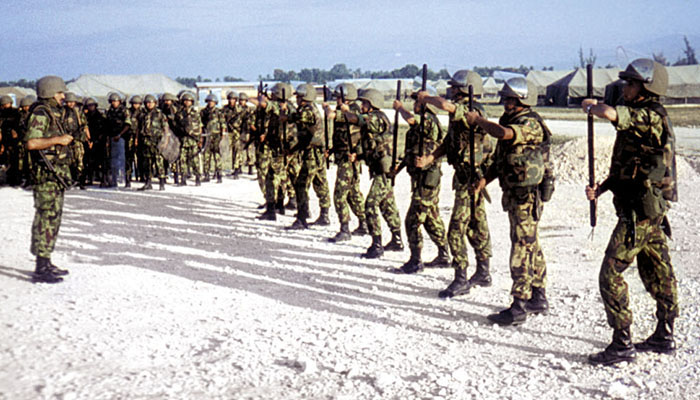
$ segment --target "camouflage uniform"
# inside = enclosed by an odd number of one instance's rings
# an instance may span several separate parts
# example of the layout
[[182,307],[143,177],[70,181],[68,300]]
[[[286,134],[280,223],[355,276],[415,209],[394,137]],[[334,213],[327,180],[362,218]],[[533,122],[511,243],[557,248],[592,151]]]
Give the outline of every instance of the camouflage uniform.
[[204,156],[204,170],[205,180],[209,178],[209,173],[212,161],[214,162],[214,175],[219,178],[222,170],[222,163],[220,151],[220,144],[222,137],[222,131],[226,125],[226,121],[224,115],[221,110],[215,107],[205,107],[200,113],[202,124],[208,136],[204,141],[206,146],[203,148]]
[[[131,128],[128,133],[128,135],[125,139],[125,168],[127,179],[131,179],[134,167],[138,161],[136,142],[141,128],[139,125],[146,108],[142,105],[137,108],[132,105],[129,109],[131,121]],[[139,175],[143,175],[143,171],[139,171],[137,166],[136,177],[139,178]]]
[[77,106],[72,108],[64,105],[63,111],[62,122],[65,132],[74,138],[70,145],[72,153],[72,173],[73,177],[81,182],[83,181],[84,173],[85,148],[87,141],[86,129],[88,124],[85,114]]
[[[268,211],[281,208],[280,204],[284,198],[284,189],[287,178],[287,167],[284,162],[284,151],[289,148],[288,143],[283,143],[284,132],[282,132],[283,127],[280,121],[280,102],[273,100],[267,100],[267,106],[264,111],[264,123],[266,135],[265,140],[266,146],[270,151],[269,164],[265,178],[265,195]],[[290,138],[289,130],[286,131],[287,142]]]
[[240,138],[238,142],[238,167],[247,166],[250,172],[255,164],[255,145],[249,145],[246,149],[246,145],[250,139],[250,131],[255,122],[254,109],[244,104],[237,104],[240,108],[240,112],[237,117],[240,121]]
[[229,137],[232,160],[232,168],[235,175],[240,167],[240,163],[239,158],[241,133],[242,113],[244,111],[239,105],[237,101],[234,106],[228,104],[222,108],[222,113],[226,122],[226,127]]
[[530,154],[538,149],[545,138],[544,130],[535,114],[529,107],[525,107],[521,112],[505,114],[499,119],[499,124],[513,129],[514,137],[509,140],[500,140],[496,147],[493,163],[486,167],[485,179],[488,183],[497,176],[503,192],[502,199],[503,209],[508,212],[510,224],[510,237],[511,241],[510,268],[513,282],[511,292],[513,297],[525,301],[531,298],[533,287],[546,288],[546,265],[539,241],[538,224],[542,211],[542,204],[538,188],[544,174],[544,164],[539,165],[532,161]]
[[201,138],[202,122],[199,114],[194,106],[187,107],[183,107],[177,112],[175,120],[182,135],[181,140],[181,150],[179,164],[182,179],[181,184],[185,183],[187,178],[191,174],[195,175],[197,183],[200,181],[200,160],[198,156]]
[[[18,144],[20,160],[20,173],[26,185],[31,183],[31,159],[25,145],[24,140],[20,140]],[[28,122],[30,114],[29,109],[20,108],[19,113],[20,117],[19,130],[19,137],[23,139],[28,129]]]
[[139,153],[142,158],[143,174],[147,181],[151,180],[154,170],[159,180],[164,180],[166,177],[164,165],[164,159],[158,150],[157,145],[160,141],[168,124],[167,118],[158,108],[154,107],[151,111],[146,109],[140,116],[140,131],[138,143],[139,143]]
[[[359,161],[351,163],[348,159],[348,154],[360,141],[360,131],[357,126],[348,124],[342,112],[337,112],[333,124],[332,152],[337,168],[337,174],[333,197],[335,210],[341,225],[350,222],[350,208],[358,219],[361,226],[365,223],[364,200],[360,188],[360,179],[361,167]],[[361,113],[359,105],[352,101],[349,105],[351,111],[357,115]],[[352,143],[348,143],[348,128],[350,131]]]
[[266,141],[261,141],[261,135],[267,131],[269,122],[265,115],[265,109],[259,108],[255,113],[255,123],[256,129],[255,134],[256,138],[249,146],[255,146],[255,162],[258,185],[264,197],[266,193],[266,179],[270,166],[272,155],[270,148]]
[[650,101],[616,107],[618,118],[615,127],[618,131],[613,151],[609,177],[601,186],[601,191],[611,189],[614,195],[613,201],[619,219],[608,244],[599,274],[599,284],[609,325],[617,330],[626,329],[632,324],[632,313],[629,307],[628,287],[622,274],[636,258],[640,276],[646,289],[656,301],[657,308],[656,315],[659,321],[673,321],[679,314],[677,282],[671,261],[665,230],[670,231],[666,214],[668,207],[667,199],[673,199],[662,191],[666,169],[672,167],[670,158],[665,156],[672,153],[672,134],[669,138],[664,130],[665,110],[658,103]]
[[18,109],[11,107],[0,109],[0,146],[5,149],[0,154],[0,165],[5,164],[9,167],[7,173],[8,183],[12,185],[19,185],[21,180],[20,166],[21,156],[21,150],[19,133],[20,131],[20,115]]

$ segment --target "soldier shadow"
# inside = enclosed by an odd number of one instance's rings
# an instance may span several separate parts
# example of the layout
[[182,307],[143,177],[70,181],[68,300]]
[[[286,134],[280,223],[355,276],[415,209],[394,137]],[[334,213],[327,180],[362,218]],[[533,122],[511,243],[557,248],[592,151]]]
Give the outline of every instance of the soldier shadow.
[[[338,245],[329,250],[325,243],[327,231],[312,229],[297,233],[283,230],[280,221],[274,222],[253,220],[260,213],[247,202],[226,201],[219,198],[172,193],[112,191],[89,191],[76,194],[72,192],[67,193],[61,237],[67,239],[66,248],[74,254],[77,261],[108,267],[115,265],[129,265],[220,286],[250,292],[295,306],[437,335],[449,336],[455,339],[509,347],[537,355],[552,354],[577,362],[581,360],[581,355],[569,352],[563,347],[561,351],[480,338],[477,330],[470,332],[433,328],[415,323],[410,316],[416,314],[438,321],[455,321],[455,316],[465,322],[476,321],[481,328],[488,323],[484,315],[464,310],[465,303],[471,308],[481,307],[495,310],[500,306],[463,299],[449,302],[436,299],[437,288],[428,288],[413,276],[398,277],[386,271],[386,262],[381,260],[362,260],[354,250],[362,247],[354,243]],[[579,341],[589,341],[583,338],[552,334],[546,331],[519,327],[519,331],[539,336],[543,334]],[[393,309],[389,316],[379,316],[366,309]],[[400,279],[402,285],[397,289],[395,281]],[[397,295],[409,298],[398,300]],[[377,270],[387,274],[378,276]]]
[[0,274],[7,277],[21,281],[32,282],[32,272],[27,271],[0,265]]

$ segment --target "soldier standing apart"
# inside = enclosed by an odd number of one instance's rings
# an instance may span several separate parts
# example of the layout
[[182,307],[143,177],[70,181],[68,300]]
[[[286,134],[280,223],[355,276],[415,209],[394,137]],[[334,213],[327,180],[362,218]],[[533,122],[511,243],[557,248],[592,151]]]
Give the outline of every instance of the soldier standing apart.
[[24,142],[33,159],[33,191],[35,214],[32,226],[31,245],[31,253],[36,256],[36,266],[33,278],[34,282],[54,283],[61,282],[68,271],[57,267],[51,263],[51,255],[54,249],[60,227],[65,191],[70,180],[70,152],[68,147],[73,138],[64,132],[61,122],[62,109],[61,104],[67,90],[64,80],[56,76],[47,76],[37,80],[37,94],[40,101],[32,107]]
[[308,225],[306,221],[310,216],[309,207],[309,186],[313,184],[314,190],[318,197],[321,210],[320,215],[314,224],[326,226],[330,224],[329,216],[330,196],[326,174],[324,153],[323,120],[320,113],[314,104],[316,93],[314,86],[310,84],[302,84],[297,87],[296,93],[298,109],[288,115],[288,121],[297,125],[297,144],[291,149],[290,153],[300,152],[301,162],[301,167],[295,182],[295,186],[297,209],[297,218],[289,229],[307,229]]
[[145,96],[145,110],[140,116],[139,127],[140,125],[140,132],[138,138],[139,154],[142,159],[141,163],[145,184],[137,190],[148,190],[152,189],[152,179],[154,170],[159,178],[159,190],[164,190],[166,178],[164,164],[164,159],[158,150],[157,145],[161,139],[167,127],[168,123],[167,117],[156,107],[156,98],[150,94]]
[[202,145],[201,141],[202,125],[200,115],[195,108],[193,104],[195,99],[193,93],[187,92],[181,95],[182,105],[181,109],[177,112],[175,120],[182,135],[182,139],[180,158],[179,162],[181,174],[179,185],[186,186],[186,180],[192,172],[195,176],[195,186],[201,186],[200,173],[200,164],[198,154]]
[[239,166],[247,166],[247,173],[252,176],[253,172],[253,167],[255,164],[255,147],[250,145],[246,146],[250,140],[250,133],[251,129],[254,125],[254,111],[247,105],[248,99],[248,95],[240,92],[238,100],[239,100],[240,114],[239,118],[240,122],[240,138],[238,142],[239,150]]
[[108,98],[110,105],[105,115],[109,135],[111,139],[110,148],[110,155],[111,178],[110,187],[116,187],[118,183],[120,174],[125,176],[125,187],[130,187],[130,182],[125,175],[125,138],[130,129],[131,122],[129,112],[123,104],[120,96],[116,93],[111,93]]
[[[425,121],[421,123],[419,115],[415,115],[405,108],[401,100],[394,100],[393,107],[409,125],[409,129],[406,135],[404,158],[392,173],[396,174],[406,166],[411,179],[411,202],[404,221],[411,255],[409,260],[393,272],[412,274],[423,270],[424,266],[421,257],[423,242],[420,226],[424,226],[429,236],[438,248],[438,256],[427,265],[433,267],[449,266],[446,230],[439,211],[440,180],[442,175],[441,168],[441,159],[426,166],[419,167],[416,163],[417,158],[430,154],[438,148],[442,140],[442,131],[436,115],[437,111],[433,105],[414,103],[414,113],[419,114],[424,106],[424,115]],[[417,99],[417,92],[411,96]],[[433,90],[432,97],[438,94]],[[420,142],[423,141],[422,150]]]
[[90,142],[90,135],[85,114],[80,109],[77,105],[79,98],[73,93],[69,92],[65,94],[65,103],[62,121],[66,133],[72,136],[73,140],[70,147],[72,152],[71,174],[78,182],[81,190],[85,190],[85,170],[84,166],[85,152],[85,146]]
[[[351,111],[349,105],[345,104],[340,107],[346,119],[351,123],[358,125],[361,129],[361,145],[354,148],[347,159],[352,163],[359,159],[364,160],[368,166],[372,182],[365,203],[365,212],[368,228],[372,238],[372,243],[363,257],[368,258],[380,258],[385,251],[403,251],[401,236],[400,218],[389,176],[391,170],[392,150],[392,143],[391,124],[388,118],[380,109],[383,103],[383,95],[375,89],[368,89],[360,96],[362,113],[358,115]],[[386,246],[382,246],[381,235],[380,212],[392,231],[392,239]]]
[[125,138],[125,155],[126,187],[130,187],[130,182],[133,172],[136,179],[140,179],[142,174],[139,167],[139,162],[137,154],[137,142],[138,134],[141,128],[138,124],[144,111],[142,96],[136,95],[131,97],[130,102],[131,107],[129,109],[131,121],[131,125],[127,135]]
[[[659,102],[659,96],[666,94],[668,74],[662,65],[649,59],[637,59],[618,75],[626,82],[623,88],[624,105],[612,107],[588,98],[582,102],[583,111],[611,121],[617,131],[608,178],[602,184],[585,188],[588,200],[594,200],[607,191],[611,190],[618,220],[606,249],[599,276],[600,290],[609,324],[613,329],[612,343],[603,351],[589,357],[590,363],[606,365],[635,360],[635,350],[671,354],[676,350],[673,334],[675,320],[679,313],[677,282],[671,261],[667,240],[671,230],[666,214],[669,207],[668,201],[676,201],[674,135],[665,109]],[[622,274],[636,258],[640,276],[646,289],[656,301],[658,322],[655,332],[642,343],[632,345],[630,328],[633,318],[629,305],[628,286]]]
[[205,146],[203,147],[204,157],[204,181],[208,182],[210,179],[209,173],[212,161],[214,165],[214,172],[213,176],[217,179],[217,183],[222,183],[222,162],[220,152],[220,144],[222,137],[222,132],[226,124],[225,118],[221,110],[216,107],[218,100],[215,95],[211,94],[206,97],[207,106],[200,112],[200,117],[202,121],[202,126],[206,132],[206,136],[204,140]]
[[[490,286],[492,281],[489,270],[489,260],[492,255],[490,235],[485,205],[484,196],[474,192],[474,187],[483,176],[481,165],[489,155],[487,132],[474,124],[470,126],[466,117],[469,109],[468,86],[472,85],[474,96],[480,96],[483,92],[482,79],[476,72],[461,69],[455,73],[450,81],[450,97],[452,101],[420,93],[418,97],[418,102],[430,104],[448,112],[450,116],[447,137],[432,154],[420,158],[415,162],[419,166],[427,165],[447,154],[447,161],[455,169],[452,185],[455,195],[455,199],[448,231],[448,241],[453,258],[452,265],[455,270],[454,280],[443,290],[439,292],[439,297],[448,298],[469,293],[470,288],[476,285]],[[467,280],[468,257],[467,240],[474,250],[476,261],[476,272]],[[475,165],[470,165],[470,128],[474,128],[474,155]],[[483,107],[475,101],[474,106],[475,112],[482,116],[485,114]],[[476,195],[475,201],[474,220],[472,220],[471,199]]]
[[498,177],[502,191],[502,206],[509,216],[511,245],[510,268],[513,281],[511,292],[513,301],[510,307],[496,314],[488,315],[489,320],[501,325],[517,325],[525,322],[528,312],[534,313],[545,312],[549,307],[545,296],[546,276],[546,264],[539,241],[538,225],[542,211],[542,203],[539,187],[545,175],[544,145],[550,141],[539,116],[530,107],[535,105],[537,100],[537,89],[522,77],[510,78],[499,93],[503,100],[505,110],[498,123],[491,122],[475,111],[467,113],[467,124],[476,124],[489,134],[498,139],[493,161],[485,169],[484,178],[481,178],[476,189],[477,194],[489,182]]
[[[358,219],[358,227],[351,233],[355,235],[364,235],[368,233],[364,210],[364,200],[360,188],[360,182],[361,166],[359,161],[349,162],[349,154],[360,142],[361,133],[359,126],[349,124],[342,112],[331,111],[329,105],[324,103],[324,110],[333,123],[332,149],[328,150],[329,155],[333,154],[334,160],[337,166],[337,173],[333,197],[334,207],[340,223],[340,230],[334,237],[329,239],[330,243],[351,240],[351,234],[349,228],[350,209]],[[357,102],[357,90],[354,85],[347,83],[342,83],[335,88],[334,92],[338,110],[343,105],[347,105],[350,113],[357,115],[361,114],[361,109]]]

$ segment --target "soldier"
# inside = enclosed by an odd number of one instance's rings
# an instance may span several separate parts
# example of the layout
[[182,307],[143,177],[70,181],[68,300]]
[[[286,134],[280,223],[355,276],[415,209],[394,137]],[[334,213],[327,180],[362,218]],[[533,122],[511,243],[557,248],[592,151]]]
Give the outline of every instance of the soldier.
[[[363,257],[368,258],[380,258],[385,251],[399,251],[403,250],[401,235],[400,219],[389,176],[391,170],[392,146],[391,124],[388,118],[380,109],[383,102],[383,95],[375,89],[368,89],[360,95],[362,113],[357,115],[350,111],[350,107],[345,104],[341,106],[341,110],[348,121],[361,127],[361,145],[356,147],[349,155],[349,161],[354,162],[358,159],[363,159],[368,166],[372,182],[365,203],[365,212],[368,228],[372,237],[372,243]],[[381,228],[379,216],[380,211],[392,233],[392,239],[386,246],[382,246],[381,239]]]
[[[409,129],[406,135],[404,158],[392,173],[396,174],[406,166],[411,179],[411,202],[404,221],[411,255],[409,260],[394,272],[412,274],[421,271],[424,267],[421,257],[423,242],[420,226],[424,226],[429,236],[438,248],[438,254],[435,260],[431,261],[427,266],[449,266],[449,257],[447,251],[447,240],[445,227],[439,212],[439,201],[441,173],[441,159],[427,166],[419,167],[416,162],[417,158],[425,156],[435,151],[441,143],[443,138],[442,130],[437,117],[437,110],[433,105],[414,103],[414,113],[419,114],[423,107],[423,113],[416,116],[406,109],[400,100],[395,100],[392,107],[399,112],[404,120],[409,124]],[[437,94],[433,88],[431,95],[435,98]],[[413,93],[412,97],[417,100],[417,93]],[[419,141],[423,141],[422,149]],[[420,122],[421,117],[426,119]]]
[[[482,79],[476,72],[461,69],[455,73],[449,83],[451,101],[421,93],[418,97],[418,102],[432,105],[449,113],[448,133],[441,145],[431,154],[415,161],[418,166],[424,166],[447,154],[447,162],[456,170],[453,176],[452,187],[456,194],[448,230],[448,242],[453,258],[452,265],[455,270],[454,280],[443,290],[439,292],[439,297],[448,298],[465,294],[475,285],[490,286],[492,281],[489,270],[489,260],[492,255],[491,244],[484,199],[484,195],[475,194],[473,188],[483,175],[480,167],[490,152],[488,135],[480,127],[468,124],[466,118],[469,108],[468,87],[472,85],[474,96],[480,96],[483,92]],[[467,281],[468,255],[466,238],[474,250],[476,261],[476,272]],[[470,130],[473,126],[474,134],[475,166],[470,165]],[[485,115],[483,106],[474,101],[474,109],[481,115]],[[434,262],[447,261],[447,252],[439,252],[438,257]],[[471,198],[474,197],[475,208],[472,221]]]
[[145,185],[138,190],[149,190],[153,188],[151,182],[154,170],[156,171],[159,181],[159,190],[164,190],[166,178],[164,164],[164,158],[159,153],[157,146],[163,135],[168,125],[167,117],[156,106],[156,98],[150,94],[145,96],[145,110],[140,116],[141,120],[139,121],[140,131],[138,138],[139,153],[142,158],[142,170],[145,180]]
[[[674,134],[666,111],[658,99],[666,93],[668,74],[662,65],[649,59],[636,59],[618,76],[626,82],[623,88],[624,105],[612,107],[587,98],[582,103],[583,111],[611,121],[617,132],[608,179],[598,185],[586,186],[587,200],[594,200],[608,190],[612,191],[618,222],[610,238],[600,270],[599,283],[608,323],[613,329],[612,343],[603,351],[588,357],[592,364],[609,365],[635,359],[635,351],[671,354],[675,352],[674,322],[679,313],[677,282],[671,261],[667,238],[672,235],[667,215],[670,201],[677,201]],[[628,287],[623,274],[635,259],[640,276],[646,289],[656,301],[657,326],[653,334],[641,343],[632,345],[630,328],[633,319],[629,304]]]
[[[333,197],[334,205],[340,224],[340,230],[334,237],[329,239],[330,242],[338,242],[350,240],[351,236],[349,228],[350,214],[349,207],[358,219],[358,227],[351,234],[356,235],[363,235],[368,234],[364,210],[364,200],[360,188],[360,182],[361,166],[359,161],[349,162],[349,153],[360,143],[360,128],[356,125],[348,124],[343,112],[330,111],[329,105],[324,103],[324,110],[333,121],[332,149],[328,150],[328,155],[333,154],[334,160],[337,166],[337,173]],[[350,113],[357,115],[361,114],[361,109],[357,102],[357,89],[351,83],[342,83],[335,88],[334,95],[337,101],[338,111],[343,104],[347,105]]]
[[86,108],[85,113],[93,143],[89,158],[88,167],[86,170],[86,185],[91,184],[96,174],[100,182],[100,187],[107,187],[109,180],[109,166],[110,140],[106,130],[106,121],[104,116],[97,106],[98,105],[94,98],[88,98],[83,102]]
[[[30,114],[30,108],[36,101],[36,97],[30,95],[23,97],[20,103],[19,113],[20,117],[20,128],[19,137],[23,138],[27,131],[28,127],[28,122]],[[20,140],[18,144],[20,151],[20,160],[21,164],[20,169],[21,178],[25,187],[31,184],[31,167],[29,153],[27,151],[23,140]]]
[[[0,149],[0,155],[4,154],[5,163],[8,165],[7,176],[8,183],[13,186],[17,186],[21,183],[20,156],[20,139],[19,135],[20,127],[20,115],[18,109],[13,107],[13,100],[9,95],[0,96],[0,145],[3,149]],[[4,163],[0,160],[0,164]]]
[[549,306],[545,295],[546,277],[546,264],[539,241],[538,225],[542,212],[542,200],[539,186],[545,176],[545,147],[549,142],[549,131],[538,114],[531,109],[537,102],[537,89],[522,77],[508,79],[500,93],[504,103],[504,112],[498,123],[491,122],[476,111],[468,112],[466,117],[468,125],[476,124],[489,134],[498,139],[493,161],[484,167],[485,171],[475,191],[477,195],[486,185],[497,177],[503,190],[502,205],[509,215],[511,247],[510,267],[513,283],[511,292],[513,301],[510,307],[496,314],[488,315],[489,320],[501,325],[518,325],[525,322],[528,312],[535,313],[545,312]]
[[84,166],[85,152],[85,146],[90,142],[90,136],[87,119],[85,115],[78,106],[79,99],[74,93],[70,92],[65,93],[65,105],[63,111],[62,122],[65,132],[73,137],[70,148],[72,152],[71,173],[74,179],[78,181],[81,190],[85,190],[85,170]]
[[[170,128],[174,135],[181,139],[182,135],[175,120],[175,116],[179,109],[178,100],[176,96],[171,93],[165,92],[160,98],[160,108],[161,110],[168,120]],[[177,186],[179,183],[178,177],[179,171],[179,164],[176,160],[172,166],[172,170],[174,175],[174,182]],[[165,167],[166,171],[170,165],[166,161]]]
[[136,95],[131,97],[129,111],[131,119],[131,127],[125,138],[125,167],[127,183],[126,187],[130,187],[130,182],[135,165],[136,167],[135,175],[138,180],[143,172],[138,168],[137,143],[138,134],[141,128],[138,124],[144,111],[142,96]]
[[60,226],[63,206],[64,193],[70,180],[70,156],[68,146],[74,138],[64,132],[60,122],[62,113],[61,103],[67,90],[62,78],[55,76],[46,76],[37,81],[37,94],[40,100],[32,108],[24,141],[33,158],[33,190],[35,215],[32,227],[31,244],[31,253],[36,256],[36,265],[33,277],[34,282],[53,283],[61,282],[68,271],[57,267],[50,260],[56,241]]
[[240,139],[238,143],[239,149],[239,166],[247,166],[247,173],[251,176],[253,173],[253,167],[255,164],[255,146],[246,146],[250,139],[250,132],[254,125],[254,113],[252,109],[247,106],[248,95],[244,93],[239,93],[238,104],[241,110],[241,113],[239,117],[240,123]]
[[220,152],[220,144],[222,137],[222,132],[226,125],[226,121],[222,112],[216,107],[218,100],[215,95],[211,94],[206,97],[207,106],[200,112],[200,117],[202,121],[202,125],[206,133],[205,144],[202,151],[204,152],[204,181],[209,182],[209,172],[212,160],[214,164],[214,175],[217,179],[217,183],[222,183],[222,162]]
[[130,178],[126,177],[125,168],[125,138],[128,138],[128,133],[130,130],[131,120],[129,110],[123,105],[121,97],[116,93],[111,93],[108,97],[110,105],[105,114],[107,132],[111,139],[109,156],[110,161],[111,175],[110,187],[116,187],[119,180],[119,176],[123,174],[125,177],[125,187],[130,187]]
[[289,153],[300,152],[301,162],[301,167],[295,182],[297,213],[296,219],[290,229],[307,229],[308,225],[306,221],[309,216],[309,186],[313,185],[320,204],[321,212],[314,224],[325,226],[330,224],[329,216],[330,198],[325,166],[323,128],[323,119],[315,105],[316,92],[314,86],[310,84],[303,84],[298,86],[295,93],[298,107],[296,111],[288,115],[289,122],[296,124],[297,128],[297,143]]
[[[255,164],[258,184],[264,197],[265,195],[266,179],[271,160],[271,152],[269,147],[265,140],[267,134],[265,134],[269,120],[265,118],[265,109],[260,105],[268,100],[266,92],[258,93],[258,99],[249,99],[250,102],[254,104],[256,108],[253,114],[254,121],[250,126],[250,138],[243,148],[246,149],[250,146],[254,146],[255,150]],[[257,208],[261,209],[268,207],[266,202]]]
[[202,130],[202,124],[200,116],[193,104],[195,99],[194,95],[189,92],[184,92],[181,97],[182,105],[181,109],[177,112],[175,121],[182,135],[180,140],[182,140],[180,158],[179,162],[181,175],[179,185],[186,186],[186,179],[190,174],[190,170],[195,176],[195,186],[201,186],[200,173],[200,161],[198,155],[202,145],[202,140],[201,136]]
[[228,104],[224,108],[222,112],[226,121],[226,127],[229,137],[232,160],[232,171],[231,175],[234,179],[238,179],[241,172],[239,156],[240,147],[239,146],[240,141],[241,115],[242,109],[237,105],[238,97],[237,92],[230,91],[227,95]]

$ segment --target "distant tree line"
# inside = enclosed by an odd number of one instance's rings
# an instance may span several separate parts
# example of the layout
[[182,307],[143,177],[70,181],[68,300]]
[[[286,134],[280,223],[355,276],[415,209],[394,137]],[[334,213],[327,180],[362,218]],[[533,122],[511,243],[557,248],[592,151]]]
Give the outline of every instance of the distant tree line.
[[36,80],[33,80],[29,81],[25,79],[20,79],[16,81],[1,81],[0,83],[0,87],[18,87],[29,88],[34,89],[36,86]]
[[[689,41],[685,35],[684,37],[684,45],[685,47],[683,51],[684,57],[679,56],[679,58],[672,64],[673,66],[690,65],[694,65],[698,64],[698,60],[697,60],[694,47],[692,47]],[[669,66],[671,64],[663,54],[663,51],[658,53],[653,53],[653,59],[663,65]]]

